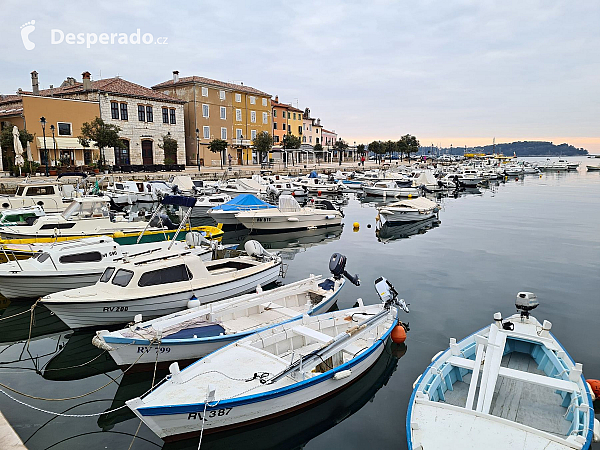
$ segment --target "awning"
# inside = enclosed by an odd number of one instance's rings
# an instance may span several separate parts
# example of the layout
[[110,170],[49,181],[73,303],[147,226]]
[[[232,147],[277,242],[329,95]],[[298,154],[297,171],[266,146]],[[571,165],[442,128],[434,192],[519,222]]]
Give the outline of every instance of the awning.
[[[79,143],[78,138],[74,137],[55,137],[56,145],[56,149],[63,150],[80,150],[85,148]],[[54,144],[52,136],[46,136],[46,148],[49,150],[54,149]],[[38,136],[37,139],[38,149],[44,149],[44,138]],[[92,141],[87,149],[94,150],[98,150],[93,141]]]

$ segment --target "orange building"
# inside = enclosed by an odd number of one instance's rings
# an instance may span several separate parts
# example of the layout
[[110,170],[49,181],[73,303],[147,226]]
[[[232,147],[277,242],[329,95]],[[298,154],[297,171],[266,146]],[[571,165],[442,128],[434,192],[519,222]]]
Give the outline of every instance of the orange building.
[[287,134],[291,134],[301,139],[302,133],[302,111],[299,109],[294,107],[289,104],[279,103],[277,95],[274,100],[271,100],[273,123],[273,133],[274,147],[282,147],[283,137]]

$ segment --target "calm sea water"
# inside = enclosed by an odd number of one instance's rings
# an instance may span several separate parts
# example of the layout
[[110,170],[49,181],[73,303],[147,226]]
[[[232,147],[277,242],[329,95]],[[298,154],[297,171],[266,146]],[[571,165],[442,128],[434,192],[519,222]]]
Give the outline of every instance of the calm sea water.
[[[517,291],[535,291],[540,302],[535,317],[552,321],[553,331],[577,361],[583,363],[586,378],[600,378],[600,173],[581,170],[577,172],[530,175],[476,192],[464,193],[455,198],[441,198],[440,222],[385,228],[376,233],[375,203],[361,202],[352,195],[346,200],[344,228],[254,237],[267,248],[282,250],[288,266],[286,283],[314,274],[326,274],[329,256],[336,251],[348,256],[348,271],[360,274],[361,286],[346,285],[338,303],[339,309],[351,307],[359,296],[367,303],[377,302],[372,280],[383,274],[410,305],[411,312],[403,318],[411,324],[406,346],[391,345],[370,372],[351,388],[312,409],[280,421],[240,433],[205,437],[202,448],[303,448],[316,450],[336,448],[406,448],[405,414],[413,383],[437,352],[447,347],[449,337],[461,338],[489,323],[497,310],[506,316],[515,312],[514,301]],[[50,402],[18,397],[39,408],[67,414],[92,414],[118,407],[126,400],[141,394],[151,385],[152,373],[123,374],[107,356],[90,344],[93,331],[72,332],[45,310],[36,313],[31,342],[26,346],[30,320],[28,312],[0,322],[0,382],[34,396],[57,398],[78,396],[117,380],[98,392],[75,400]],[[144,426],[127,409],[99,417],[77,418],[55,417],[18,404],[0,394],[0,409],[30,449],[127,449],[133,440],[132,449],[196,449],[198,440],[164,447],[162,441]],[[27,310],[29,303],[5,303],[2,318]],[[247,239],[245,231],[227,232],[223,241],[240,243]],[[598,160],[580,159],[583,163],[596,164]],[[359,231],[353,231],[352,222],[360,223]]]

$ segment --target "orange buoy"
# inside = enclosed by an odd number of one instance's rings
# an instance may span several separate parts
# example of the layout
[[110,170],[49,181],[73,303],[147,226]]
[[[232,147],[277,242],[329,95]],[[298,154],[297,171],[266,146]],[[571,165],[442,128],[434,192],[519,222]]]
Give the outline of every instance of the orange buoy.
[[399,344],[404,343],[406,339],[406,331],[403,325],[402,325],[400,321],[393,329],[391,334],[391,338],[394,343]]
[[600,398],[600,380],[592,379],[588,379],[586,380],[591,390],[593,399],[598,398]]
[[322,195],[322,191],[319,190],[318,192],[318,196],[321,196]]

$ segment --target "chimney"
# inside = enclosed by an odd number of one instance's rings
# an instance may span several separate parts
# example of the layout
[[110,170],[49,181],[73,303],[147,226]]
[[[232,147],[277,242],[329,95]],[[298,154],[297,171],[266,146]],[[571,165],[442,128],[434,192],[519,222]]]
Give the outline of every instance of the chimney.
[[39,95],[39,89],[38,74],[35,70],[31,72],[31,76],[32,86],[33,95]]
[[317,126],[320,126],[320,118],[317,118]]
[[91,76],[90,72],[86,71],[87,72],[82,73],[83,81],[83,88],[86,92],[87,91],[92,89],[90,77]]
[[179,82],[179,71],[173,71],[173,82],[175,83]]
[[278,103],[279,103],[278,96],[277,94],[275,97],[275,102]]

